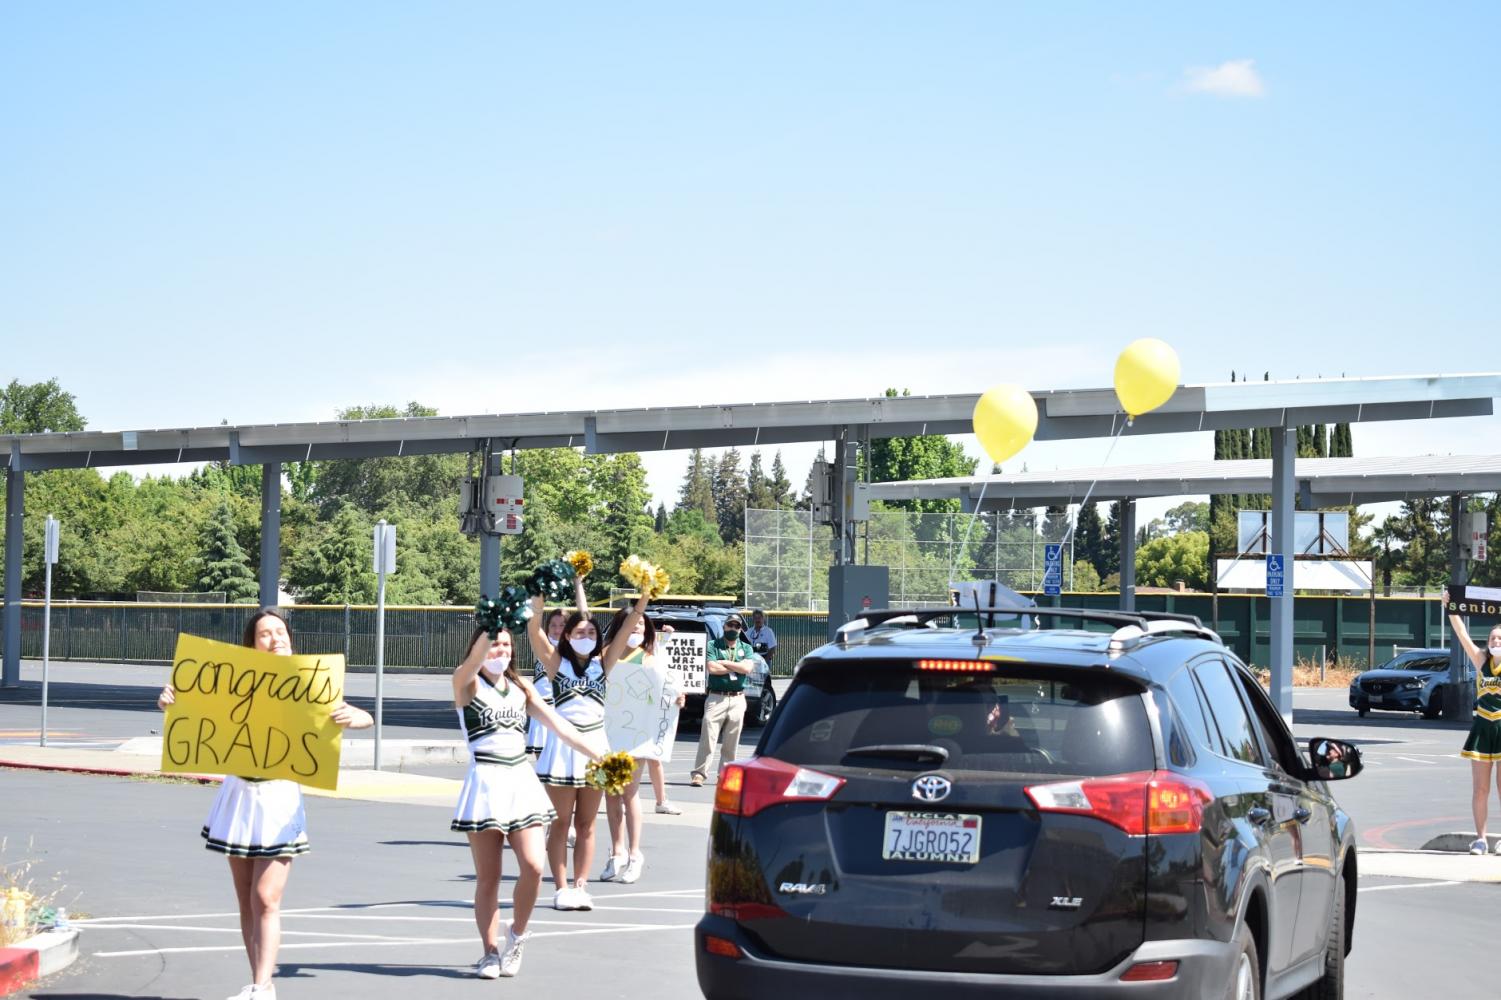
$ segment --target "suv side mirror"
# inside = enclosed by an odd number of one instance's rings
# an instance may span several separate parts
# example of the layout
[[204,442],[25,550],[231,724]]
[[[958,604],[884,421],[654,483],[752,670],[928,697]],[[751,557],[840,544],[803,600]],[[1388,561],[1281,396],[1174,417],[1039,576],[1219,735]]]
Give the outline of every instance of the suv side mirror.
[[1308,752],[1313,764],[1309,776],[1318,780],[1340,780],[1356,776],[1363,768],[1360,750],[1352,743],[1328,738],[1316,737],[1308,742]]

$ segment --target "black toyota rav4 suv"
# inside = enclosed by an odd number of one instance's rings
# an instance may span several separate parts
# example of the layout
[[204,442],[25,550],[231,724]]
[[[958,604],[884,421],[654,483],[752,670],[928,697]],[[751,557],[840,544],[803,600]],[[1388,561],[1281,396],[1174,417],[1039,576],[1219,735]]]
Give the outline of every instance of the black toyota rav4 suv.
[[1351,744],[1316,738],[1304,754],[1255,678],[1198,619],[1160,615],[1029,608],[1026,615],[1070,628],[995,627],[1022,608],[869,612],[805,659],[751,759],[724,767],[710,829],[706,912],[694,940],[699,983],[708,998],[821,997],[1028,997],[1339,998],[1354,924],[1357,864],[1353,826],[1324,783],[1360,772],[1360,754]]

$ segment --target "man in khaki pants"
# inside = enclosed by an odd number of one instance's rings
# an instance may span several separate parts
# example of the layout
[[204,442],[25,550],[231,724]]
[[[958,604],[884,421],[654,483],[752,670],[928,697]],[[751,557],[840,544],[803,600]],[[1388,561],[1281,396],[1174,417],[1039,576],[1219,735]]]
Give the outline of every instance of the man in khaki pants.
[[745,625],[739,614],[726,617],[722,638],[708,641],[706,652],[706,693],[700,740],[691,779],[692,786],[703,786],[708,772],[708,763],[716,744],[722,740],[720,765],[734,761],[745,714],[744,689],[747,677],[754,671],[753,648],[739,637]]

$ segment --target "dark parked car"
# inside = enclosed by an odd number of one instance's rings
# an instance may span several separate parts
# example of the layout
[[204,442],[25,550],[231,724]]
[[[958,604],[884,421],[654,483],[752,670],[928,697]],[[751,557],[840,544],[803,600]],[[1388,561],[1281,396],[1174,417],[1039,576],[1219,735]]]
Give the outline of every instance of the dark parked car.
[[[664,604],[648,606],[647,613],[656,625],[671,625],[677,634],[704,633],[709,640],[721,637],[725,619],[735,611],[725,608]],[[746,702],[745,725],[764,725],[776,707],[777,699],[772,682],[770,668],[759,654],[755,656],[755,670],[747,679],[745,690]],[[705,695],[702,690],[686,695],[686,702],[680,713],[680,724],[697,726],[702,718]]]
[[[1421,712],[1425,718],[1436,718],[1441,714],[1443,685],[1448,679],[1450,651],[1441,647],[1405,650],[1389,661],[1356,676],[1349,687],[1349,703],[1363,718],[1372,709]],[[1466,663],[1466,676],[1473,681],[1473,669]]]
[[1213,633],[1191,618],[1030,608],[1041,620],[1103,626],[1106,630],[977,628],[976,615],[937,608],[868,613],[805,658],[752,759],[723,768],[710,827],[707,909],[693,941],[700,987],[711,1000],[775,997],[1141,997],[1224,998],[1339,997],[1354,924],[1357,864],[1353,823],[1330,795],[1324,781],[1360,772],[1359,750],[1347,743],[1317,738],[1304,755],[1258,682]]

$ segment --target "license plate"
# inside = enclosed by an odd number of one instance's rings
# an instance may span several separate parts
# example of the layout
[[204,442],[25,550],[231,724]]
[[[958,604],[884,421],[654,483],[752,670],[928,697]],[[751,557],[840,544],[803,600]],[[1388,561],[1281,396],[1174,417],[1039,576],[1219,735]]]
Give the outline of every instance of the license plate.
[[1384,696],[1380,695],[1370,695],[1368,700],[1372,703],[1379,703],[1384,700]]
[[969,864],[978,863],[982,817],[975,815],[904,811],[886,813],[882,858],[888,860]]

